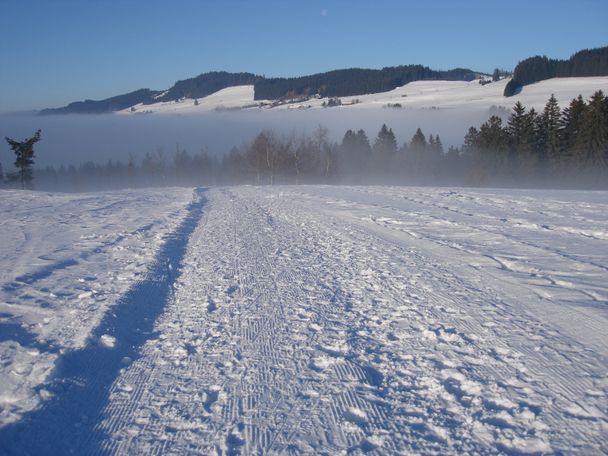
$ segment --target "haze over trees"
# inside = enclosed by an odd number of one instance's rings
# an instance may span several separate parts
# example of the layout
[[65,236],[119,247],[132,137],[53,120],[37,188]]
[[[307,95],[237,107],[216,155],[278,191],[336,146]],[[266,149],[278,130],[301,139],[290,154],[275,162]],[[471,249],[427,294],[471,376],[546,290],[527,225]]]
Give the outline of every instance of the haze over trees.
[[[462,146],[445,149],[438,132],[423,132],[419,127],[409,140],[399,145],[391,127],[385,124],[372,136],[362,129],[348,129],[338,142],[331,140],[327,128],[320,126],[310,134],[281,135],[271,130],[263,130],[248,142],[234,147],[229,153],[222,156],[203,150],[192,154],[179,146],[169,153],[160,148],[140,158],[131,156],[124,161],[109,161],[105,164],[88,162],[78,166],[49,167],[36,171],[36,189],[76,191],[131,187],[183,185],[187,186],[247,184],[262,185],[315,183],[348,184],[430,185],[595,188],[608,188],[608,99],[602,91],[598,91],[586,101],[580,96],[561,108],[552,95],[541,112],[530,109],[518,102],[505,118],[493,115],[480,125],[470,127],[464,136]],[[31,182],[31,170],[24,169],[24,181]]]

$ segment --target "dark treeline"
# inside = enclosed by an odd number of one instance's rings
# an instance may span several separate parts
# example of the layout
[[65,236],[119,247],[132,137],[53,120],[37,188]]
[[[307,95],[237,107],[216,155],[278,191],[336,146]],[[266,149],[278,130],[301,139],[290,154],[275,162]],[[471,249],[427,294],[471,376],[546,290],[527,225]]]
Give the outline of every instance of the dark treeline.
[[494,115],[480,126],[469,128],[461,148],[451,146],[446,151],[438,134],[425,135],[419,128],[410,140],[399,146],[393,130],[385,125],[371,139],[363,129],[346,131],[340,142],[330,140],[327,129],[320,126],[311,134],[280,135],[270,130],[262,131],[252,140],[221,157],[202,151],[193,155],[178,147],[171,155],[161,150],[148,154],[139,161],[131,157],[125,163],[109,161],[104,166],[88,162],[82,165],[36,170],[33,188],[54,191],[82,191],[153,186],[187,186],[249,184],[261,185],[310,183],[538,187],[565,188],[608,188],[608,98],[599,90],[586,102],[580,95],[562,110],[552,95],[540,113],[517,102],[506,121]]
[[312,75],[290,78],[267,78],[259,79],[255,85],[255,100],[268,99],[272,100],[302,96],[338,97],[349,96],[389,91],[413,81],[422,80],[460,80],[471,81],[477,77],[477,73],[467,69],[454,69],[446,71],[437,71],[421,65],[404,65],[393,67],[386,67],[380,70],[355,68],[331,71]]
[[40,115],[59,114],[99,114],[122,110],[139,103],[152,103],[155,101],[154,97],[160,95],[162,92],[146,89],[141,89],[128,93],[101,100],[88,100],[73,102],[64,107],[44,109],[40,111]]
[[536,82],[556,77],[569,77],[602,76],[608,75],[608,47],[582,50],[576,53],[566,60],[550,59],[545,56],[537,56],[526,59],[518,63],[513,73],[513,79],[506,85],[504,93],[505,96],[511,96],[518,92],[521,87]]

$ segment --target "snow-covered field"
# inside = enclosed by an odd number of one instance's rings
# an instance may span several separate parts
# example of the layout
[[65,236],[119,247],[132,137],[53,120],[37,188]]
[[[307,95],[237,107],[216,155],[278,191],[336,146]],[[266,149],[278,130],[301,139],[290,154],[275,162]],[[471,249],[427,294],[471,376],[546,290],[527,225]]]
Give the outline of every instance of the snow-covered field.
[[73,196],[2,191],[0,347],[1,402],[0,454],[69,454],[321,454],[607,453],[608,430],[608,192],[536,191],[369,187],[296,186],[118,192]]
[[182,189],[66,195],[5,190],[1,192],[0,251],[0,391],[0,426],[20,418],[21,413],[34,407],[49,394],[41,385],[48,380],[54,365],[65,351],[80,349],[90,342],[88,338],[107,312],[145,273],[167,235],[172,232],[186,213],[185,207],[191,198],[192,191]]
[[[509,111],[518,100],[528,108],[542,109],[553,93],[561,106],[567,106],[571,100],[581,94],[586,100],[598,89],[608,93],[608,77],[579,77],[577,78],[554,78],[525,86],[519,94],[506,98],[503,94],[508,78],[481,86],[477,80],[469,82],[459,81],[415,81],[388,92],[340,98],[344,105],[334,109],[343,110],[385,108],[391,105],[400,104],[402,108],[417,109],[489,109],[493,107],[504,107]],[[254,86],[250,85],[226,88],[197,101],[187,98],[177,101],[157,103],[148,105],[139,104],[119,112],[126,114],[156,113],[173,114],[193,114],[207,112],[213,110],[238,109],[260,109],[260,102],[265,110],[271,107],[271,102],[267,100],[254,100]],[[276,110],[291,109],[313,109],[322,108],[327,98],[309,100],[299,103],[283,104],[270,109]],[[353,100],[357,100],[357,104],[351,104]]]

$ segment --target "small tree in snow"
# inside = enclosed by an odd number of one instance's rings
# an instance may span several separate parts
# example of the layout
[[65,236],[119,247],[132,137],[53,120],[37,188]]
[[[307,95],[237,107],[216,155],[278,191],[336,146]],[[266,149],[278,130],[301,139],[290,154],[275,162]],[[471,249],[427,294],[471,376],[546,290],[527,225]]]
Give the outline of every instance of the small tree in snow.
[[32,137],[21,142],[5,137],[10,147],[16,155],[16,159],[14,164],[17,169],[22,188],[24,188],[29,185],[33,178],[32,168],[35,156],[33,147],[35,143],[39,141],[41,137],[41,131],[39,128]]

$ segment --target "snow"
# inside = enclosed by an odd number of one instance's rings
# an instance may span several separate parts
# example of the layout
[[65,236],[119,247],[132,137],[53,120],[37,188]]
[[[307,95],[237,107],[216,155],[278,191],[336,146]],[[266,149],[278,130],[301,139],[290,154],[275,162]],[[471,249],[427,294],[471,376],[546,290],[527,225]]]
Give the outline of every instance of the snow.
[[170,114],[188,114],[206,112],[213,110],[224,110],[244,107],[256,104],[253,100],[254,96],[254,85],[246,85],[244,86],[236,86],[223,89],[205,97],[197,99],[198,105],[195,104],[195,99],[189,98],[184,98],[177,101],[160,102],[147,105],[140,103],[118,112],[125,114],[157,113]]
[[[114,192],[74,195],[2,190],[2,215],[0,239],[0,353],[2,361],[0,370],[0,425],[17,420],[23,412],[33,408],[41,401],[36,389],[47,380],[62,353],[84,347],[93,330],[108,311],[130,287],[140,279],[167,234],[171,232],[185,214],[185,207],[191,198],[192,190],[166,189],[150,191]],[[98,340],[101,345],[110,348],[117,342],[111,335],[104,335]]]
[[[59,453],[170,454],[340,454],[370,452],[374,454],[599,454],[605,452],[608,433],[608,244],[608,192],[450,189],[438,188],[293,186],[284,187],[241,187],[203,190],[147,190],[70,196],[3,191],[2,294],[0,354],[3,383],[1,393],[0,453],[40,453],[51,445]],[[77,260],[40,277],[45,262]],[[115,244],[109,242],[117,226],[128,235]],[[126,271],[140,274],[123,282],[111,279]],[[57,250],[64,253],[62,258],[38,259]],[[95,324],[83,318],[84,310],[95,315]],[[72,325],[70,336],[59,329]]]
[[[483,85],[476,81],[415,81],[388,92],[340,98],[343,104],[339,107],[329,108],[337,111],[348,110],[391,109],[390,105],[400,104],[402,109],[489,109],[503,107],[508,110],[518,101],[530,108],[542,109],[553,93],[561,106],[565,106],[580,94],[587,100],[598,89],[608,93],[608,77],[579,77],[577,78],[554,78],[525,86],[519,94],[507,98],[503,96],[505,87],[509,80],[505,79]],[[125,114],[155,113],[160,114],[197,114],[216,110],[241,109],[255,110],[266,109],[279,110],[298,109],[321,109],[328,98],[314,99],[271,107],[271,102],[267,100],[254,100],[254,85],[245,85],[226,88],[198,100],[198,106],[194,104],[194,100],[187,98],[176,101],[133,106],[134,111],[129,108],[119,112]]]

